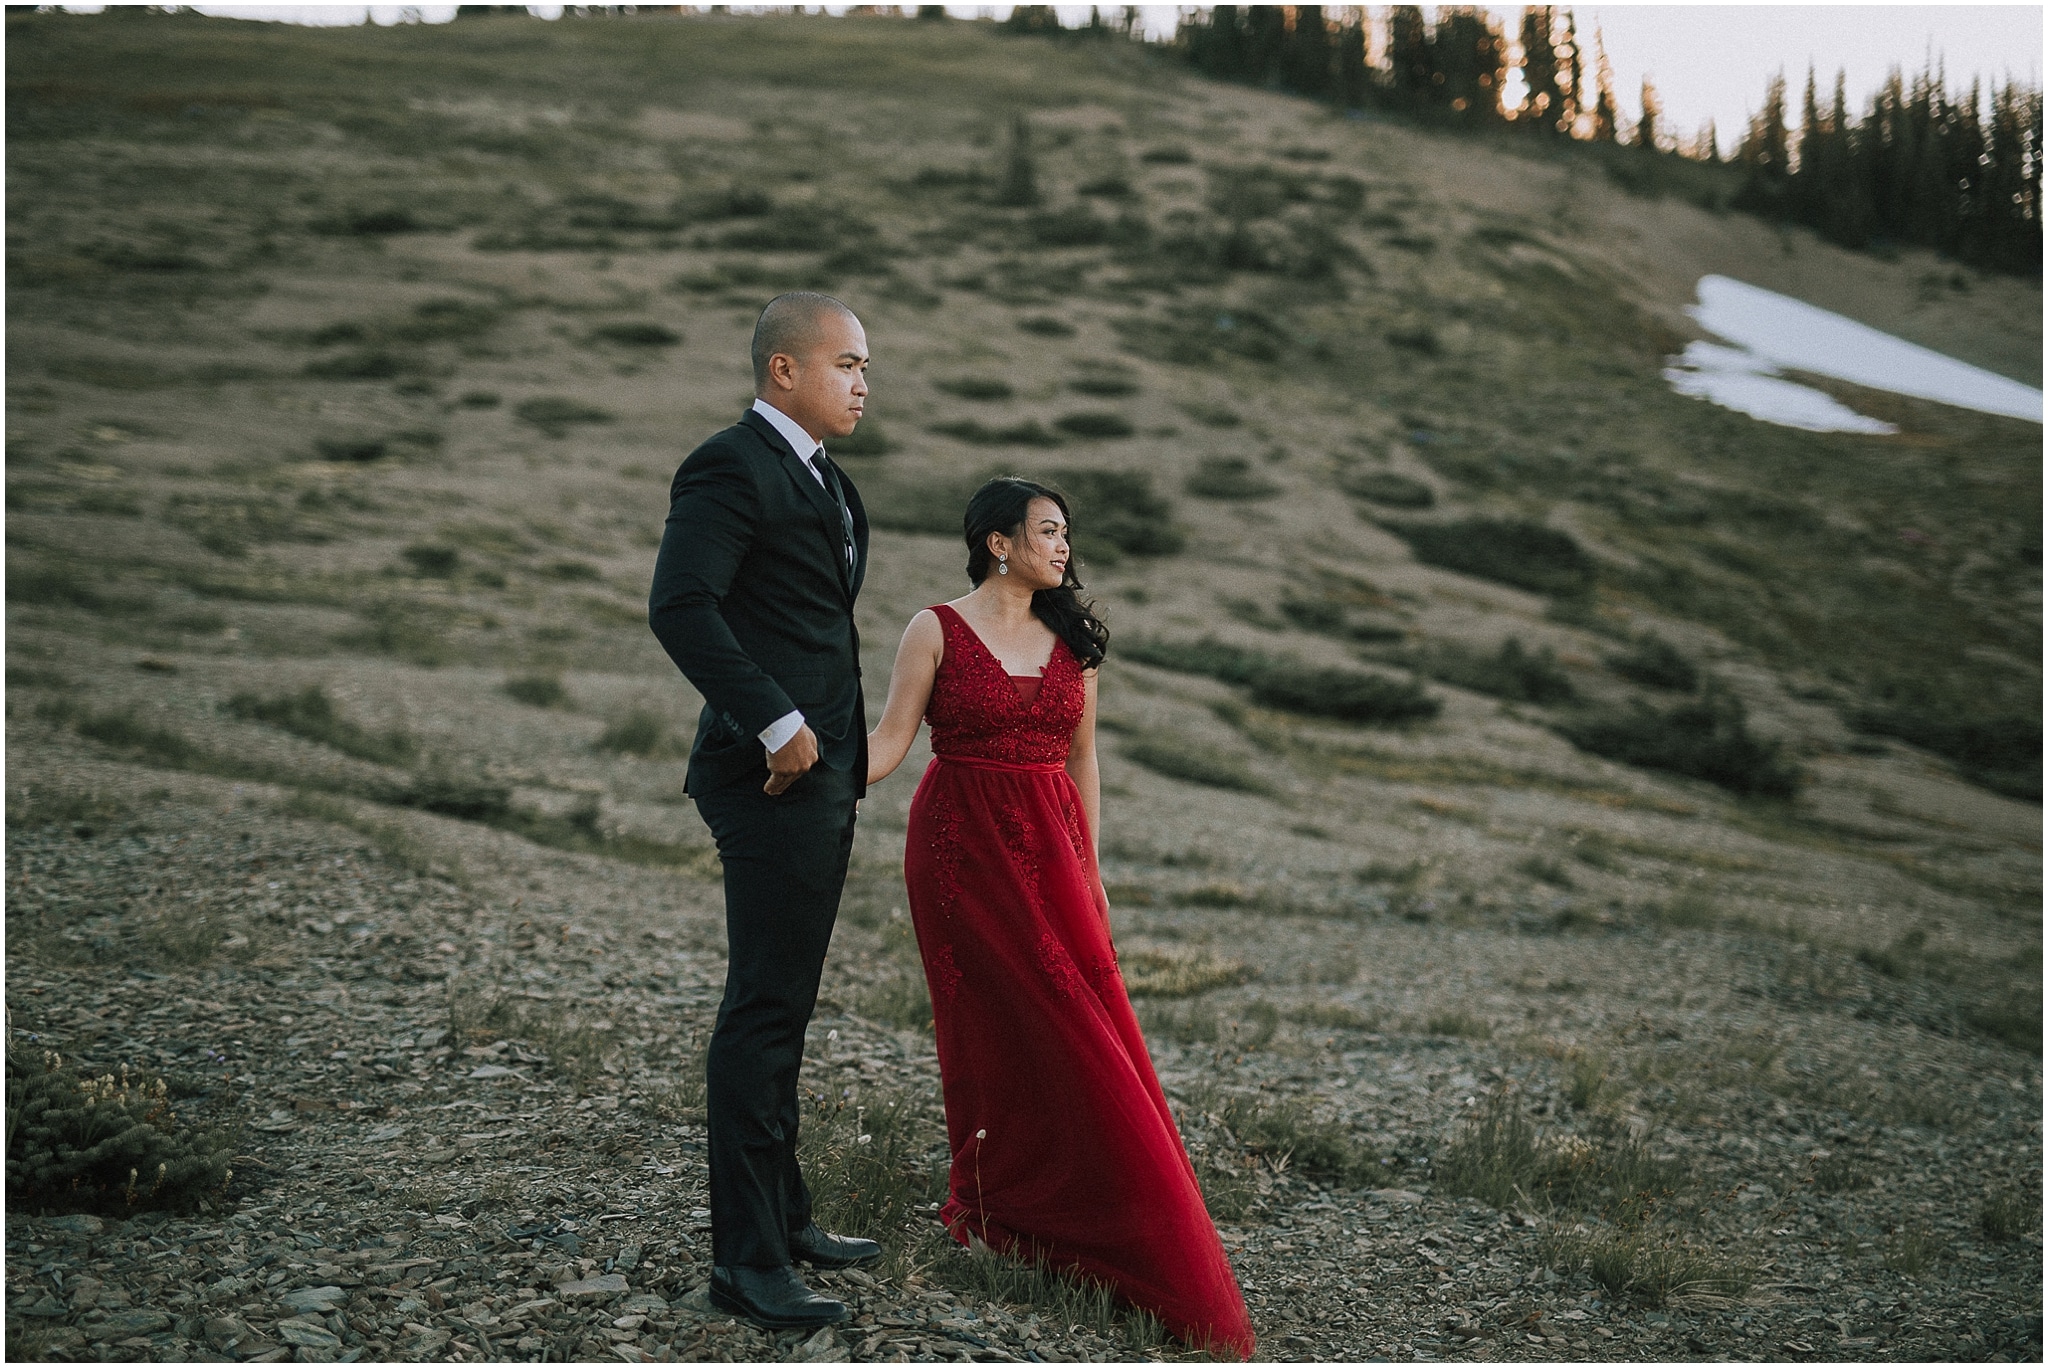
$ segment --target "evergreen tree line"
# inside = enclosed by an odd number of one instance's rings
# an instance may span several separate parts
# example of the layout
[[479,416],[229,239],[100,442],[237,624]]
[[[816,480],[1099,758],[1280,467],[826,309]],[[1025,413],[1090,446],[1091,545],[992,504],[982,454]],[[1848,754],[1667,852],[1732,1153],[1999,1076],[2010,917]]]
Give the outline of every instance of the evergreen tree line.
[[1977,83],[1963,99],[1950,99],[1940,72],[1929,69],[1908,82],[1896,68],[1877,92],[1860,123],[1850,117],[1842,75],[1838,72],[1831,100],[1823,102],[1809,69],[1797,134],[1788,127],[1784,78],[1770,81],[1762,111],[1753,119],[1736,156],[1746,173],[1735,206],[1811,227],[1827,239],[1855,249],[1895,242],[1928,247],[1973,265],[2014,274],[2039,275],[2042,268],[2041,178],[2042,92],[2010,81],[1992,90],[1987,103]]
[[[1986,95],[1978,84],[1963,98],[1950,98],[1940,73],[1930,70],[1909,81],[1895,70],[1860,121],[1852,119],[1839,73],[1831,102],[1822,102],[1810,72],[1797,133],[1789,126],[1784,79],[1773,79],[1736,155],[1743,174],[1734,207],[1807,226],[1847,248],[1923,245],[1985,269],[2037,277],[2041,272],[2042,94],[2011,80]],[[1623,128],[1598,34],[1587,44],[1570,9],[1528,7],[1518,26],[1522,93],[1512,106],[1506,100],[1511,46],[1503,26],[1481,9],[1443,6],[1431,21],[1418,6],[1395,6],[1389,11],[1384,61],[1371,63],[1363,7],[1221,5],[1185,17],[1171,47],[1202,74],[1452,126],[1596,143],[1628,143],[1648,154],[1720,161],[1712,123],[1688,141],[1666,129],[1655,88],[1645,80],[1635,125]]]

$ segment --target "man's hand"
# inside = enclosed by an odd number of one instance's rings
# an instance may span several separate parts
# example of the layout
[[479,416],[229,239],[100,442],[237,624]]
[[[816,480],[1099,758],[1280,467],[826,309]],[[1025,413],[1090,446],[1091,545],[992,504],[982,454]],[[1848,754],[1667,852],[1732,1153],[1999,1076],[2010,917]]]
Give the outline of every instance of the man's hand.
[[816,736],[808,725],[804,724],[780,750],[768,754],[770,776],[764,786],[764,792],[771,796],[779,795],[817,763],[819,752]]

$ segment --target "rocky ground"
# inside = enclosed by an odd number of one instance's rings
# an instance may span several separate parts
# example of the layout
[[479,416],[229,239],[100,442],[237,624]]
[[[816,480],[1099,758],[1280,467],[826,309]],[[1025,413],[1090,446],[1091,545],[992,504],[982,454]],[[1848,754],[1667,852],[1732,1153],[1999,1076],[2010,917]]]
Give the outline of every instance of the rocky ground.
[[[10,789],[84,781],[102,815],[14,830],[8,858],[13,1042],[113,1068],[119,1061],[169,1077],[192,1124],[218,1113],[245,1117],[225,1202],[203,1215],[14,1216],[7,1231],[9,1343],[18,1356],[111,1359],[944,1359],[1074,1361],[1180,1355],[1113,1318],[1062,1324],[1043,1307],[975,1296],[928,1230],[875,1231],[893,1247],[883,1270],[817,1278],[856,1307],[850,1326],[813,1336],[767,1336],[707,1307],[703,1135],[691,1073],[722,974],[716,883],[538,848],[466,823],[415,815],[405,845],[292,811],[284,790],[114,766],[27,724],[10,739]],[[2027,1187],[2039,1158],[2039,1079],[2030,1061],[1958,1040],[1887,1053],[1859,1020],[1895,1011],[1882,978],[1801,950],[1739,960],[1714,940],[1652,933],[1500,936],[1367,915],[1341,921],[1188,908],[1120,913],[1124,942],[1166,946],[1228,929],[1246,960],[1280,968],[1185,1004],[1147,1003],[1161,1069],[1199,1152],[1218,1146],[1216,1093],[1301,1098],[1360,1133],[1379,1173],[1319,1180],[1269,1156],[1222,1229],[1270,1358],[1933,1359],[2039,1356],[2039,1234],[1999,1244],[1983,1232],[1983,1199]],[[1566,1118],[1570,1081],[1539,1050],[1567,1034],[1661,1057],[1652,1085],[1700,1092],[1655,1121],[1655,1143],[1688,1164],[1693,1239],[1752,1270],[1742,1291],[1678,1288],[1663,1306],[1641,1306],[1557,1266],[1555,1239],[1572,1214],[1492,1207],[1441,1191],[1427,1163],[1494,1089],[1511,1084],[1538,1117]],[[805,1073],[826,1136],[842,1108],[911,1098],[916,1163],[943,1167],[930,1036],[853,1010],[899,964],[886,863],[864,844]],[[1771,1033],[1817,976],[1835,981],[1825,1034],[1772,1089],[1730,1081],[1731,1043]],[[148,947],[194,907],[245,943],[178,962]],[[1451,1001],[1514,1011],[1516,1044],[1413,1015]],[[1219,1010],[1218,1038],[1177,1042],[1203,1002]],[[488,1026],[499,994],[531,1015]],[[1349,955],[1337,975],[1285,969]],[[461,868],[460,883],[418,869]]]

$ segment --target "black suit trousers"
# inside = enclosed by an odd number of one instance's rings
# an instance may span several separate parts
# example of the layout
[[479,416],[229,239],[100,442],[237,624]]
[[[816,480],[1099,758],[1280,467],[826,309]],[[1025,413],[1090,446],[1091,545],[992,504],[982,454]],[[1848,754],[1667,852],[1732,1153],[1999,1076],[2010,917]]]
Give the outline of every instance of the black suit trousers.
[[762,792],[761,779],[751,776],[698,795],[696,803],[716,842],[723,865],[729,957],[728,977],[708,1053],[709,1184],[715,1264],[769,1269],[790,1264],[787,1238],[811,1221],[811,1197],[800,1172],[796,1150],[801,1117],[798,1088],[805,1034],[815,1003],[854,839],[857,787],[854,775],[818,764],[777,797]]

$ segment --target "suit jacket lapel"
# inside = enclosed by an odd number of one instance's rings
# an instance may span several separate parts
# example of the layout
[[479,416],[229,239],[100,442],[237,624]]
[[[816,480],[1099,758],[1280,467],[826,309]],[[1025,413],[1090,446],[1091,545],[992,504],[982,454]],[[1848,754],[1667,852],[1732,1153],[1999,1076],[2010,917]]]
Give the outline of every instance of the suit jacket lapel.
[[838,506],[808,466],[795,452],[784,437],[767,421],[750,409],[742,415],[741,421],[757,431],[768,443],[786,474],[813,508],[827,537],[833,560],[840,570],[839,578],[843,588],[850,588],[843,547],[844,529]]

